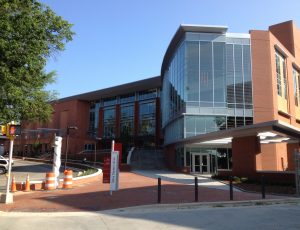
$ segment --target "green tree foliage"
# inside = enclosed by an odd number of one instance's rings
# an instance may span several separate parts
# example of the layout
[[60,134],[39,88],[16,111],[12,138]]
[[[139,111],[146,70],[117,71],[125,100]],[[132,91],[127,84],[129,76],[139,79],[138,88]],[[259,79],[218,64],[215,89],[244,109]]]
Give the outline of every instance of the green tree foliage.
[[47,59],[65,48],[65,43],[71,41],[74,34],[71,30],[72,25],[61,17],[56,15],[49,7],[35,0],[0,0],[0,123],[6,123],[14,120],[47,122],[51,118],[52,108],[48,101],[54,100],[55,94],[44,89],[47,84],[54,82],[55,72],[45,73],[45,67]]

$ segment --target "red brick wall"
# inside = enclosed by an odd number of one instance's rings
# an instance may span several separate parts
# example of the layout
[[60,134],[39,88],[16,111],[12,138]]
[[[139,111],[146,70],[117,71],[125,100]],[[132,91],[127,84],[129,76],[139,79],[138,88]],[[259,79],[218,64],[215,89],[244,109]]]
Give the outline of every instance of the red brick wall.
[[254,174],[256,170],[256,154],[258,153],[259,149],[259,142],[257,136],[251,136],[249,137],[245,137],[233,138],[232,141],[232,152],[233,166],[232,170],[234,174],[242,176],[248,176]]

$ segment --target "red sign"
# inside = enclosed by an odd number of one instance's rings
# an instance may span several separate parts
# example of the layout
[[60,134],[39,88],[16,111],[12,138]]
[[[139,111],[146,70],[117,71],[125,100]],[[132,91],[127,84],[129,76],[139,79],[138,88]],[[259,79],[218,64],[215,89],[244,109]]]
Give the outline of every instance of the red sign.
[[122,143],[115,143],[114,146],[114,151],[118,151],[119,153],[119,167],[120,167],[122,159]]
[[110,183],[110,171],[111,157],[109,156],[105,156],[104,158],[103,173],[103,183]]

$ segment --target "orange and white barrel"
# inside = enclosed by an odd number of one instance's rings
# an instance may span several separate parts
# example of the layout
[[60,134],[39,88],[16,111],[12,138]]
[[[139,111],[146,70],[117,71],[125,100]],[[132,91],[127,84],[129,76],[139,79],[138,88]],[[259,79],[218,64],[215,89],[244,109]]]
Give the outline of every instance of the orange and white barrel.
[[73,174],[72,170],[66,170],[65,169],[64,174],[63,189],[70,189],[72,188],[73,180]]
[[56,181],[55,174],[56,173],[51,172],[47,172],[49,173],[46,173],[45,190],[52,190],[56,189],[55,184],[55,179]]

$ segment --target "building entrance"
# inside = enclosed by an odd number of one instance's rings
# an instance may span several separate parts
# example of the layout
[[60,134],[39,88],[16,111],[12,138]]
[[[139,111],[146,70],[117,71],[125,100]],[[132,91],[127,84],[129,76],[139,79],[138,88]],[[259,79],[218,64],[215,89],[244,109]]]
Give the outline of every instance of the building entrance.
[[193,153],[192,154],[192,162],[191,169],[192,173],[209,174],[211,173],[210,168],[210,159],[209,154]]

